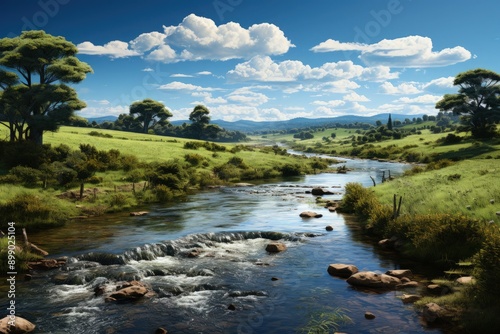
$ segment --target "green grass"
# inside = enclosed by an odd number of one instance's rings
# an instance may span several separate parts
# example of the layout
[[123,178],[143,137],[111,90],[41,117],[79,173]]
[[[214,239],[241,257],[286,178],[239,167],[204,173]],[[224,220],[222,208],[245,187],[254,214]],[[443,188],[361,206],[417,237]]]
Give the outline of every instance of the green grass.
[[[500,164],[499,160],[483,159],[459,161],[446,168],[422,173],[407,177],[398,178],[390,182],[378,185],[373,189],[381,203],[392,204],[394,193],[403,196],[402,213],[411,215],[435,213],[461,214],[484,221],[494,221],[500,225],[500,217],[495,214],[500,210]],[[493,200],[493,205],[489,202]]]

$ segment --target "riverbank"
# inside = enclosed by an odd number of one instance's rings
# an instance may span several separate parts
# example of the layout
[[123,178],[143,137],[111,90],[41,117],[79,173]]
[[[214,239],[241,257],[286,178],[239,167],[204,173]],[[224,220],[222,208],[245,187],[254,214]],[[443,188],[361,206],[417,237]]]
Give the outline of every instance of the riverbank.
[[[385,240],[385,245],[389,239],[403,256],[423,262],[438,265],[443,268],[443,278],[435,282],[449,287],[449,293],[442,296],[425,298],[415,304],[420,308],[432,301],[449,310],[447,320],[453,328],[465,333],[494,333],[500,325],[498,318],[500,292],[496,280],[500,273],[497,265],[500,261],[500,233],[499,228],[500,210],[498,206],[500,187],[497,181],[500,175],[500,170],[495,160],[473,160],[430,166],[426,172],[423,167],[414,168],[407,172],[407,176],[370,188],[364,188],[357,184],[347,184],[342,207],[344,211],[356,213],[362,217],[362,226],[365,232]],[[469,286],[458,288],[454,281],[458,277],[470,277]]]

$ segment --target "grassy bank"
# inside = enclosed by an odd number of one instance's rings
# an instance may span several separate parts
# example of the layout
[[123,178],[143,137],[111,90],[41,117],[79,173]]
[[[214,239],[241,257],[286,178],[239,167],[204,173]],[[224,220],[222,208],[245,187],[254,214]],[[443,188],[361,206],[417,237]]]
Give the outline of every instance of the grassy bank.
[[[500,321],[496,315],[500,310],[500,289],[497,281],[500,274],[500,218],[497,214],[500,210],[500,185],[498,181],[500,174],[500,166],[496,160],[475,159],[462,161],[449,165],[445,163],[440,164],[440,169],[416,167],[405,176],[370,188],[364,188],[360,185],[353,183],[346,185],[346,194],[343,199],[342,210],[363,216],[362,224],[366,232],[382,238],[393,238],[398,240],[398,250],[403,255],[426,263],[438,265],[445,270],[463,275],[471,275],[476,279],[475,284],[465,287],[460,287],[443,274],[443,280],[437,282],[452,287],[454,294],[437,297],[426,297],[416,304],[422,306],[431,301],[455,312],[452,326],[460,332],[469,333],[495,333],[500,326]],[[394,201],[398,207],[401,196],[402,202],[400,211],[394,209]]]

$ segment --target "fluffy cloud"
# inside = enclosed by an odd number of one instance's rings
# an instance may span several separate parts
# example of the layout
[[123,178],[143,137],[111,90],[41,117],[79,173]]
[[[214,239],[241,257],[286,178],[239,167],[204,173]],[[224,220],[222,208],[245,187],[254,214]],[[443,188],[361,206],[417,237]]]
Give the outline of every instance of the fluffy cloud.
[[228,95],[227,98],[230,101],[234,103],[239,103],[244,105],[253,106],[259,106],[268,102],[269,98],[264,94],[252,91],[248,88],[241,88],[237,89]]
[[217,26],[213,20],[190,13],[178,26],[163,26],[163,32],[154,32],[144,33],[128,43],[120,41],[114,41],[101,46],[97,46],[87,41],[77,45],[81,54],[106,55],[116,58],[141,55],[149,60],[167,63],[190,60],[225,60],[238,58],[247,59],[257,55],[278,55],[286,53],[293,45],[276,25],[267,23],[255,24],[246,29],[242,27],[237,23],[231,22]]
[[441,98],[442,100],[442,96],[433,95],[429,94],[425,94],[425,95],[418,96],[414,98],[404,97],[402,97],[394,101],[395,103],[414,104],[430,104],[435,105]]
[[350,51],[356,51],[361,53],[360,58],[366,64],[372,66],[379,65],[393,67],[409,67],[418,68],[447,66],[471,59],[471,53],[460,45],[452,48],[446,48],[440,51],[433,51],[433,46],[432,41],[429,37],[415,36],[408,36],[391,40],[385,39],[375,44],[351,43],[344,43],[330,39],[315,46],[311,50],[315,52]]
[[79,44],[77,46],[79,53],[83,54],[94,55],[104,55],[108,56],[112,58],[120,58],[134,56],[138,56],[141,54],[134,50],[129,49],[129,44],[125,42],[119,41],[112,41],[102,46],[97,46],[92,43],[87,41]]
[[367,96],[357,94],[356,92],[351,92],[351,93],[344,95],[343,100],[353,102],[368,102],[371,100],[366,97]]
[[381,93],[386,94],[392,95],[407,94],[416,94],[421,93],[421,89],[416,86],[415,84],[411,83],[402,83],[395,87],[392,83],[388,82],[384,82],[384,83],[380,85],[380,89]]
[[454,77],[448,76],[450,77],[443,77],[435,79],[424,85],[423,88],[428,91],[434,92],[438,92],[449,91],[454,88],[453,87]]
[[175,81],[170,83],[162,85],[158,88],[162,90],[181,91],[208,91],[221,90],[217,88],[205,87],[197,86],[192,84],[188,84],[177,81]]
[[234,69],[229,71],[227,74],[228,79],[235,81],[251,81],[274,82],[292,82],[300,80],[329,80],[352,79],[379,81],[388,80],[398,78],[399,74],[391,72],[389,67],[385,66],[379,66],[368,68],[359,65],[355,65],[352,61],[343,61],[326,63],[319,67],[312,67],[295,60],[287,60],[277,63],[272,60],[269,56],[257,56],[247,61],[236,65]]

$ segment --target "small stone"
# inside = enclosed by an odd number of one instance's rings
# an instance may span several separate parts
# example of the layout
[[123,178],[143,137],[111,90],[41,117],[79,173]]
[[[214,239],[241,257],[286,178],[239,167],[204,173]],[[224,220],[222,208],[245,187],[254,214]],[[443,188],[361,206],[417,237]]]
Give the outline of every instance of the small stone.
[[463,276],[465,277],[461,277],[457,279],[456,278],[456,282],[463,285],[469,285],[475,283],[475,281],[473,277],[471,276]]
[[329,226],[326,226],[326,231],[333,231],[333,227],[331,225],[327,225]]
[[30,281],[32,279],[32,275],[30,274],[25,274],[24,279],[26,281]]
[[494,199],[490,199],[489,203],[490,201],[490,204],[494,204],[495,202],[495,200]]
[[403,277],[407,277],[411,278],[413,275],[410,269],[400,269],[398,270],[390,270],[386,272],[386,274],[391,276],[396,277],[401,279]]
[[375,319],[375,315],[373,313],[369,312],[365,312],[365,315],[364,315],[366,319],[370,320]]
[[159,327],[155,332],[155,334],[168,334],[167,330],[161,327]]
[[280,279],[276,277],[272,277],[271,279],[272,281],[276,281]]
[[402,302],[405,303],[413,303],[421,299],[422,297],[418,295],[407,294],[403,294],[402,298]]
[[228,304],[228,310],[232,310],[232,311],[236,310],[236,306],[234,304],[230,304],[229,306]]

